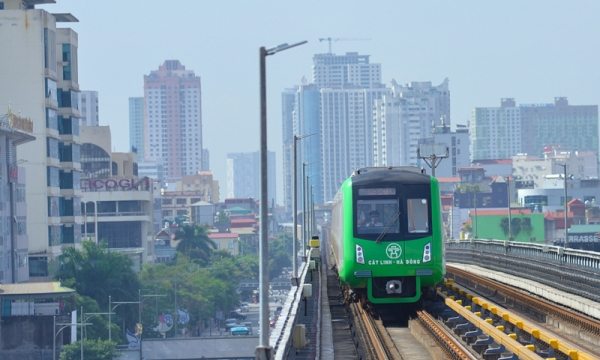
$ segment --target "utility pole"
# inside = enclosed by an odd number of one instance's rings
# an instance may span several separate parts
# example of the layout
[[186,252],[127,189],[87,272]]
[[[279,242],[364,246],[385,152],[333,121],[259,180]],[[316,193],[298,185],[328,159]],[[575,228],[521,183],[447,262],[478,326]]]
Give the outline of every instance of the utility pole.
[[511,215],[510,196],[510,186],[509,184],[510,176],[506,176],[505,178],[507,185],[508,208],[508,219],[509,237],[509,241],[510,241],[514,240],[512,236],[512,230],[511,224],[512,226]]
[[568,216],[567,201],[568,203],[567,196],[567,163],[563,164],[554,163],[556,164],[554,165],[562,166],[564,170],[564,210],[565,236],[564,247],[568,249]]
[[[420,144],[417,150],[417,157],[424,160],[428,166],[429,165],[432,170],[432,176],[435,177],[435,170],[437,166],[441,163],[442,159],[449,157],[449,149],[446,145],[445,150],[445,155],[437,155],[435,152],[435,145],[442,145],[440,144]],[[431,145],[432,147],[429,155],[421,155],[421,145]]]

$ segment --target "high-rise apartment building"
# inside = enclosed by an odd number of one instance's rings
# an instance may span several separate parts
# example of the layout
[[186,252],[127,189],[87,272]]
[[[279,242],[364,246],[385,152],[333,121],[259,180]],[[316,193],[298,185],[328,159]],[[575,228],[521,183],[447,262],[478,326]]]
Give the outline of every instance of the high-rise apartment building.
[[188,70],[177,60],[166,60],[159,68],[144,77],[144,97],[145,101],[144,138],[145,158],[152,161],[162,157],[167,179],[180,179],[184,175],[197,173],[203,166],[201,92],[201,80],[192,70]]
[[[227,154],[227,198],[253,198],[256,200],[260,200],[260,152],[252,152],[248,153],[231,153]],[[276,192],[276,157],[274,151],[268,151],[267,158],[268,173],[267,174],[269,207],[273,201],[277,205]]]
[[313,84],[299,86],[295,94],[294,130],[297,135],[306,137],[297,141],[297,151],[298,199],[297,209],[305,213],[303,199],[305,198],[303,180],[307,186],[306,190],[309,194],[311,185],[315,204],[323,204],[323,180],[322,163],[323,161],[321,140],[322,136],[320,104],[321,94],[318,88]]
[[372,136],[372,149],[374,166],[416,166],[420,163],[416,153],[420,139],[430,137],[435,127],[443,124],[450,125],[450,99],[449,82],[446,78],[443,83],[437,86],[432,86],[431,82],[412,82],[406,85],[402,86],[392,80],[392,88],[390,93],[375,101],[373,109]]
[[502,98],[500,107],[473,108],[472,117],[470,125],[471,129],[471,161],[491,159],[509,159],[510,157],[522,152],[522,131],[521,108],[516,106],[515,100],[511,98]]
[[57,28],[57,23],[78,21],[72,14],[52,14],[44,10],[35,9],[35,1],[4,0],[4,9],[0,11],[0,23],[4,25],[0,33],[0,47],[4,55],[0,72],[0,104],[11,104],[13,111],[21,111],[33,120],[33,134],[37,140],[22,145],[19,152],[28,174],[26,192],[27,203],[36,205],[27,207],[27,231],[29,239],[29,260],[30,270],[57,258],[65,244],[80,244],[82,227],[80,178],[81,174],[79,127],[80,112],[79,105],[78,62],[77,54],[78,44],[78,34],[68,28]]
[[313,57],[313,81],[320,93],[320,126],[322,193],[316,196],[317,200],[321,195],[323,202],[332,201],[342,183],[358,168],[373,165],[372,128],[372,108],[374,99],[380,99],[390,91],[381,82],[381,65],[369,63],[369,55],[360,55],[356,52],[349,52],[344,55],[324,54],[318,54]]
[[299,151],[299,169],[302,170],[302,163],[310,163],[306,168],[315,196],[315,204],[322,204],[333,199],[342,183],[357,168],[373,165],[372,138],[372,110],[373,100],[379,99],[389,91],[381,82],[381,65],[369,63],[369,55],[360,55],[354,51],[344,55],[326,54],[318,54],[313,57],[312,75],[313,84],[298,87],[294,108],[294,131],[296,135],[316,134],[300,141],[298,145]]
[[94,91],[80,91],[80,105],[81,113],[80,126],[99,126],[99,111],[98,96],[98,92]]
[[27,212],[26,191],[26,170],[17,153],[17,146],[36,139],[31,135],[33,124],[32,120],[12,113],[9,108],[8,113],[0,115],[0,153],[4,156],[0,156],[0,168],[7,176],[0,176],[0,281],[4,284],[28,282],[30,273],[28,254]]
[[576,151],[598,151],[598,105],[569,105],[567,97],[555,97],[552,104],[520,104],[522,128],[521,132],[522,146],[521,152],[541,156],[545,147],[560,145]]
[[375,88],[369,88],[321,89],[321,136],[323,191],[324,202],[333,200],[342,183],[357,169],[363,167],[373,166],[373,129],[372,124],[374,100],[382,99],[390,90],[382,86]]
[[293,214],[293,150],[294,120],[294,116],[296,96],[296,88],[290,88],[283,91],[282,96],[282,152],[283,174],[283,202],[285,214]]
[[342,88],[349,85],[365,88],[377,87],[381,86],[381,65],[369,63],[369,55],[360,55],[356,52],[349,52],[344,55],[337,55],[329,53],[325,54],[318,54],[313,57],[312,75],[314,84],[319,88]]
[[471,130],[471,161],[490,159],[507,159],[520,153],[541,156],[545,148],[553,146],[560,146],[576,151],[598,151],[598,105],[571,106],[566,97],[555,97],[554,103],[542,104],[521,104],[517,106],[513,98],[501,99],[501,107],[474,108],[472,113]]
[[145,152],[144,139],[144,97],[129,97],[129,130],[130,150],[137,152],[140,162],[144,161]]

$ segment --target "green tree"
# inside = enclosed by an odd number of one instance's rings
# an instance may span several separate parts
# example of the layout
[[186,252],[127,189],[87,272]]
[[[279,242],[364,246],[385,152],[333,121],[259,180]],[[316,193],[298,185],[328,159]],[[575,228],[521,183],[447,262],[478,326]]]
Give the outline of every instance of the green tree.
[[291,254],[293,253],[292,244],[292,236],[288,233],[279,233],[269,246],[269,274],[270,278],[275,278],[280,274],[283,267],[288,267],[292,265],[292,259]]
[[[101,339],[108,340],[108,317],[105,315],[94,315],[96,316],[89,317],[87,322],[93,323],[93,325],[84,327],[84,336],[89,339]],[[67,302],[66,308],[67,312],[74,310],[81,311],[82,306],[84,314],[97,313],[103,313],[107,312],[107,309],[101,309],[96,301],[90,297],[81,295],[76,293],[75,296],[75,308],[73,309],[69,307],[70,302]],[[113,334],[119,334],[120,330],[119,326],[113,322],[111,325]],[[69,287],[68,280],[67,283],[62,285]],[[78,316],[82,316],[79,313]]]
[[[116,355],[116,347],[117,343],[113,341],[93,339],[85,339],[83,344],[84,356],[85,359],[103,360],[112,360]],[[77,341],[78,342],[62,346],[59,360],[77,360],[81,359],[81,341]]]
[[73,279],[72,285],[79,294],[90,297],[96,301],[101,308],[106,308],[108,304],[108,295],[112,296],[113,300],[123,301],[136,300],[138,295],[139,283],[137,276],[133,268],[133,263],[129,257],[121,253],[109,250],[105,240],[96,245],[93,241],[83,241],[82,250],[78,250],[74,247],[66,247],[61,258],[59,270],[56,276],[57,280],[67,281],[69,279]]
[[[82,241],[82,250],[78,250],[74,247],[66,247],[60,260],[60,265],[55,279],[62,281],[65,286],[74,288],[78,294],[93,299],[98,305],[100,312],[108,312],[108,295],[112,296],[112,301],[137,301],[140,283],[133,267],[133,263],[129,257],[121,253],[109,250],[105,240],[98,244],[91,241]],[[137,320],[137,311],[124,311],[126,326],[132,329]],[[113,316],[113,323],[121,323],[122,319],[118,316]],[[92,312],[87,309],[84,303],[84,312]]]
[[[177,307],[188,310],[190,317],[190,322],[184,326],[178,324],[178,328],[187,327],[194,331],[199,325],[202,330],[207,320],[214,317],[217,310],[228,311],[240,300],[236,292],[241,273],[233,258],[219,255],[213,259],[210,267],[202,267],[197,262],[193,262],[184,254],[180,254],[175,262],[171,265],[160,264],[144,267],[139,276],[144,288],[155,289],[152,293],[166,296],[144,303],[143,320],[144,327],[149,330],[156,326],[155,314],[170,313],[176,317]],[[143,337],[157,336],[156,333],[144,330]],[[174,328],[167,332],[167,336],[173,336]],[[177,304],[175,304],[175,290],[177,294]],[[152,303],[156,309],[151,311]]]
[[259,275],[259,261],[258,254],[253,253],[235,258],[235,262],[238,268],[242,275],[240,280],[247,279],[258,279]]
[[196,224],[189,225],[187,224],[176,231],[174,240],[181,240],[177,246],[177,251],[184,254],[194,261],[202,265],[208,264],[213,251],[216,247],[216,245],[208,236],[208,232],[207,227]]
[[230,218],[226,212],[222,211],[221,210],[218,214],[218,222],[222,222],[225,223],[230,222]]

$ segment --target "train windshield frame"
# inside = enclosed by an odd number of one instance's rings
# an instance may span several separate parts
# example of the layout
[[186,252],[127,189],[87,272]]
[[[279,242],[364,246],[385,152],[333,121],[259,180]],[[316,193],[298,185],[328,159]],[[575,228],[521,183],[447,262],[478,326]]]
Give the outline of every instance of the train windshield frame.
[[[431,222],[432,216],[431,190],[429,185],[423,184],[399,184],[393,187],[393,191],[389,190],[391,186],[380,187],[366,186],[357,186],[353,191],[354,198],[353,211],[354,237],[367,240],[394,241],[412,240],[432,236]],[[383,187],[386,191],[380,191]]]

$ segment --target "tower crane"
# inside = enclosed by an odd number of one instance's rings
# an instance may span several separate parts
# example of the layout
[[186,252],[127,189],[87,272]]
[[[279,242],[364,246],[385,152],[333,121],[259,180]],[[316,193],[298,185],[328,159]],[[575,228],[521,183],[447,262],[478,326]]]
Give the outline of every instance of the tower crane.
[[319,38],[319,42],[328,41],[329,45],[329,52],[331,55],[332,51],[332,41],[336,42],[337,41],[368,41],[372,39],[368,38],[334,38],[329,37],[325,38]]

